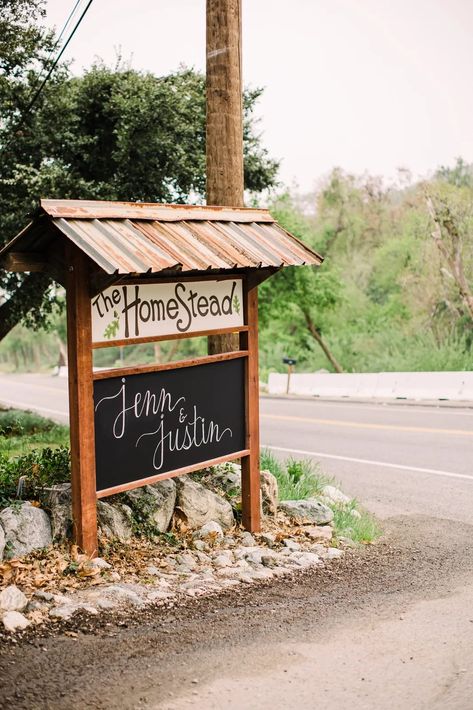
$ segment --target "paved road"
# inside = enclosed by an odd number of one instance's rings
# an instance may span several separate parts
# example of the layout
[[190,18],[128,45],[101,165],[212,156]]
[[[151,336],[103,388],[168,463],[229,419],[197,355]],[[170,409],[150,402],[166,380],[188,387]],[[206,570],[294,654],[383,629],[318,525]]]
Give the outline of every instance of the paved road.
[[[187,639],[188,648],[153,670],[157,652],[150,641],[134,647],[133,656],[141,654],[152,679],[146,678],[147,701],[140,702],[139,686],[115,679],[128,671],[120,659],[114,659],[115,697],[109,706],[91,703],[89,707],[152,708],[229,708],[257,710],[324,706],[328,710],[351,706],[352,710],[414,708],[445,710],[472,710],[473,700],[473,409],[461,408],[368,404],[261,398],[261,441],[281,456],[309,457],[341,482],[342,487],[385,521],[387,530],[395,531],[391,562],[383,561],[385,573],[377,578],[376,567],[367,568],[366,582],[361,574],[351,596],[341,598],[336,586],[325,590],[301,585],[300,594],[307,595],[307,605],[301,613],[297,590],[291,589],[286,597],[276,588],[274,601],[258,606],[259,592],[253,596],[260,616],[255,616],[250,644],[240,628],[232,628],[231,613],[240,613],[233,607],[219,644]],[[67,419],[66,380],[33,376],[0,376],[0,402],[35,408],[62,421]],[[207,621],[213,629],[213,612],[226,614],[217,608],[209,611]],[[192,679],[201,678],[197,691]],[[61,650],[52,644],[51,653]]]
[[[261,402],[261,444],[272,448],[279,457],[307,457],[319,462],[322,469],[340,480],[345,490],[360,500],[371,510],[381,517],[418,513],[462,520],[467,523],[473,521],[473,409],[465,408],[409,406],[400,404],[368,404],[262,397]],[[29,407],[62,422],[67,422],[67,379],[37,375],[0,375],[0,402],[13,406]]]

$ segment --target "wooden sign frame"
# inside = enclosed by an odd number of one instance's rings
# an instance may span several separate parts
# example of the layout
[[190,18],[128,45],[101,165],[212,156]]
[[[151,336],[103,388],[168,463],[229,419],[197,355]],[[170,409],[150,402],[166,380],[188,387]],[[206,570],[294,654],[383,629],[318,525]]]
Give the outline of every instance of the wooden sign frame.
[[[259,412],[258,329],[258,279],[252,280],[250,274],[231,274],[216,278],[243,278],[243,300],[244,326],[196,333],[140,338],[138,342],[149,342],[232,332],[239,332],[239,350],[170,363],[140,366],[93,372],[93,347],[114,346],[116,342],[92,344],[91,299],[92,295],[90,261],[74,244],[67,244],[67,306],[70,429],[73,523],[75,541],[83,552],[92,556],[97,554],[97,499],[152,482],[152,477],[97,492],[96,486],[93,380],[164,370],[240,358],[245,360],[245,448],[238,452],[155,476],[154,481],[172,477],[237,458],[241,459],[242,511],[242,525],[251,532],[260,531]],[[126,283],[140,282],[140,278],[132,279],[128,277]],[[206,277],[201,273],[194,279],[201,281]],[[132,344],[137,341],[130,339],[121,344]],[[215,275],[209,276],[208,280],[215,280]]]

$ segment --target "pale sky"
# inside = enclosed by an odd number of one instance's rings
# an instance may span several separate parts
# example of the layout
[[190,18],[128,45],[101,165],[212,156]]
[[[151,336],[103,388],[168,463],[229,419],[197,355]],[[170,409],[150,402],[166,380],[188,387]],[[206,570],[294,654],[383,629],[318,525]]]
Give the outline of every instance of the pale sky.
[[[473,40],[473,0],[281,0],[243,0],[243,65],[245,85],[266,87],[259,106],[264,143],[272,156],[282,160],[280,179],[288,185],[297,184],[302,191],[308,191],[336,165],[356,174],[365,171],[393,178],[398,167],[409,168],[415,177],[430,172],[440,164],[452,163],[458,155],[473,163]],[[78,73],[98,57],[114,65],[118,51],[133,67],[161,75],[175,70],[181,63],[203,70],[205,65],[205,0],[95,0],[64,56],[75,59],[73,70]],[[48,0],[48,22],[61,28],[73,4],[73,0]]]

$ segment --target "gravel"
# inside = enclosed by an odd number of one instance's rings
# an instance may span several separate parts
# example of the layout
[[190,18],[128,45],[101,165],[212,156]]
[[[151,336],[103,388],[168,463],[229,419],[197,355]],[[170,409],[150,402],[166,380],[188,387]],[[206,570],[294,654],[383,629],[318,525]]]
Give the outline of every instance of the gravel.
[[[213,596],[185,596],[182,602],[159,600],[160,606],[137,607],[125,613],[104,612],[94,617],[79,611],[69,620],[58,620],[46,627],[30,627],[15,637],[0,634],[0,707],[73,709],[117,707],[121,709],[155,707],[164,693],[179,692],[192,687],[191,678],[203,680],[223,671],[225,649],[240,647],[242,654],[247,643],[264,640],[267,644],[299,639],[311,629],[334,628],[339,624],[404,607],[416,599],[434,598],[451,590],[455,584],[473,580],[473,528],[465,524],[419,516],[390,519],[384,538],[378,544],[348,551],[342,559],[324,568],[315,567],[278,578],[270,568],[264,568],[266,578],[257,584],[241,585],[231,578],[226,581],[239,584]],[[241,575],[261,574],[261,570],[241,569]]]

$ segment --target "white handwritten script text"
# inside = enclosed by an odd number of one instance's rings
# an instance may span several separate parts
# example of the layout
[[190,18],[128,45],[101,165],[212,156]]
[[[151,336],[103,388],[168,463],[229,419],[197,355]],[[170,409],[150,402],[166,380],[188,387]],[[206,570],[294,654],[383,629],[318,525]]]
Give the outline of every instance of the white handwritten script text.
[[[196,405],[189,405],[184,396],[174,398],[163,386],[158,393],[147,390],[128,396],[126,378],[122,378],[119,388],[115,394],[101,398],[95,405],[95,412],[111,403],[117,413],[111,424],[112,434],[116,440],[125,438],[131,421],[138,420],[152,422],[153,428],[139,435],[133,445],[138,448],[151,438],[153,446],[152,461],[153,468],[160,472],[166,464],[166,453],[177,451],[187,451],[194,447],[198,448],[214,443],[218,443],[225,437],[233,437],[233,431],[227,427],[222,429],[214,420],[200,416]],[[171,418],[173,424],[168,424]]]

